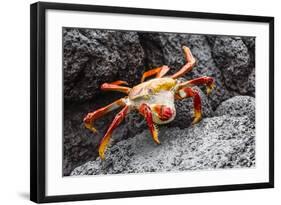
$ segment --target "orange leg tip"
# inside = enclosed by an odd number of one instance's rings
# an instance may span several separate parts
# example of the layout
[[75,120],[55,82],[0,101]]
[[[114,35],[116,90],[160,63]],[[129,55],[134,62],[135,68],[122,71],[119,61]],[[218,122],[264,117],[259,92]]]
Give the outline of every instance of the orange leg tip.
[[160,145],[161,143],[158,139],[154,139],[154,140],[156,143],[156,144]]
[[194,119],[192,123],[193,125],[197,123],[201,120],[202,116],[201,113],[196,113]]
[[105,138],[104,137],[100,145],[98,150],[100,158],[103,160],[105,159],[105,153],[108,146],[110,140],[111,134],[110,135],[106,135]]
[[91,131],[95,133],[99,133],[97,129],[93,127],[92,126]]
[[193,125],[197,124],[200,120],[200,118],[194,118],[193,123],[192,121],[192,125]]
[[215,85],[213,82],[211,85],[207,86],[207,92],[206,90],[207,94],[208,96],[215,87]]
[[155,134],[152,136],[155,143],[157,144],[161,144],[158,138],[158,134],[159,133]]
[[105,157],[104,153],[99,153],[100,159],[103,160],[105,159]]
[[156,144],[161,144],[159,140],[158,135],[159,131],[158,133],[158,127],[154,124],[153,123],[153,128],[152,135],[153,139]]
[[100,143],[102,144],[100,144],[98,152],[99,152],[99,155],[102,160],[105,159],[105,152],[108,145],[109,140],[110,136],[107,136],[105,140]]
[[152,136],[153,140],[156,144],[161,144],[158,138],[158,134],[157,130],[155,134],[155,130]]
[[100,145],[99,150],[98,150],[100,158],[103,160],[105,159],[105,150],[106,152],[107,143]]
[[86,123],[85,126],[86,128],[94,132],[94,133],[98,133],[98,131],[94,126],[93,128],[92,124],[90,124]]

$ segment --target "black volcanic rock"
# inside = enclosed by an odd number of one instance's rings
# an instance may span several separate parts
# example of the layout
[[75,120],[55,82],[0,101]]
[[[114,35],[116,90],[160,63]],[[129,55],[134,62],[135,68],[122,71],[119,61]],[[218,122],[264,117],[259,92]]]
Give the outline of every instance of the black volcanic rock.
[[[243,40],[239,37],[235,37],[219,36],[215,40],[213,45],[212,54],[213,52],[213,57],[218,67],[220,68],[223,75],[225,84],[230,90],[235,91],[242,94],[254,95],[254,77],[250,77],[254,75],[254,58],[253,39],[249,40]],[[248,46],[247,48],[246,43]]]
[[63,32],[64,56],[64,99],[67,101],[77,101],[79,102],[92,99],[96,94],[100,93],[99,87],[102,83],[115,81],[120,79],[127,81],[131,85],[141,78],[144,69],[143,62],[144,53],[139,41],[138,34],[135,32],[119,32],[102,30],[86,29],[78,29],[64,28]]
[[236,96],[234,97],[229,99],[221,103],[221,106],[220,104],[215,112],[215,115],[218,116],[226,115],[233,116],[242,116],[247,115],[251,121],[255,122],[255,98],[248,96]]

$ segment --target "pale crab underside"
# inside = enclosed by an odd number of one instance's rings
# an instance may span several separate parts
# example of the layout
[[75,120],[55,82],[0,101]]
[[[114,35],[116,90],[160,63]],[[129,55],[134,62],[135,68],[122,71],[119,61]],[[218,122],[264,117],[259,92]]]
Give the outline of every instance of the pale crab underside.
[[[144,73],[140,83],[132,88],[129,88],[127,82],[119,80],[111,83],[104,83],[101,87],[102,90],[118,91],[129,95],[95,111],[88,113],[84,119],[85,127],[94,132],[98,131],[93,127],[93,122],[107,113],[122,107],[122,109],[115,117],[101,141],[99,147],[99,156],[104,159],[105,152],[113,131],[122,121],[131,110],[138,110],[141,115],[145,118],[153,139],[157,144],[161,144],[158,138],[158,132],[156,124],[165,124],[171,122],[176,116],[174,101],[190,97],[193,97],[194,111],[194,117],[193,124],[198,122],[201,118],[201,100],[198,91],[192,87],[199,85],[205,85],[207,88],[207,93],[208,95],[214,86],[214,79],[210,77],[205,76],[193,79],[182,83],[178,78],[182,76],[191,70],[195,64],[195,60],[189,48],[183,45],[183,49],[187,63],[176,73],[170,76],[164,76],[169,70],[169,66],[162,66],[148,71]],[[156,77],[152,79],[144,82],[145,78],[154,76]]]

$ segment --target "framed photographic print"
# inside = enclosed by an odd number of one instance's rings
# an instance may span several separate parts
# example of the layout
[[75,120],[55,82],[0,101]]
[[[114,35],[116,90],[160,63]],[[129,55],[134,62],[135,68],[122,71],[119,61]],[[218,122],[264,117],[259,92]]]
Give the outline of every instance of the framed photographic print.
[[274,187],[274,17],[269,17],[133,8],[39,2],[31,5],[31,182],[31,200],[39,203],[48,202],[99,199],[235,190],[270,188]]

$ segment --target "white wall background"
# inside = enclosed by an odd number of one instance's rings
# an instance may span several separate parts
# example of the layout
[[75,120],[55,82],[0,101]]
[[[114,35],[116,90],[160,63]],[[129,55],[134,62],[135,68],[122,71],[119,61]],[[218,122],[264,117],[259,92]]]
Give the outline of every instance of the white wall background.
[[[29,4],[35,1],[10,0],[1,2],[0,13],[0,70],[0,140],[0,204],[32,204],[29,200]],[[194,1],[182,0],[173,0],[169,1],[159,0],[120,0],[116,1],[112,0],[97,0],[93,1],[87,0],[82,1],[60,0],[60,2],[94,4],[118,6],[153,8],[194,11],[225,13],[275,16],[275,54],[275,105],[281,105],[281,97],[279,90],[281,86],[281,70],[279,69],[281,61],[278,57],[280,53],[281,17],[280,8],[278,1],[250,0],[233,0],[229,1],[221,0],[198,0]],[[241,204],[278,204],[278,199],[280,202],[281,186],[281,165],[280,161],[281,151],[281,141],[279,137],[281,133],[281,129],[279,125],[281,121],[280,113],[280,107],[275,106],[275,168],[276,175],[275,189],[238,191],[214,193],[194,194],[165,196],[134,198],[77,202],[70,202],[66,204],[126,204],[209,204],[221,204],[234,205]]]

